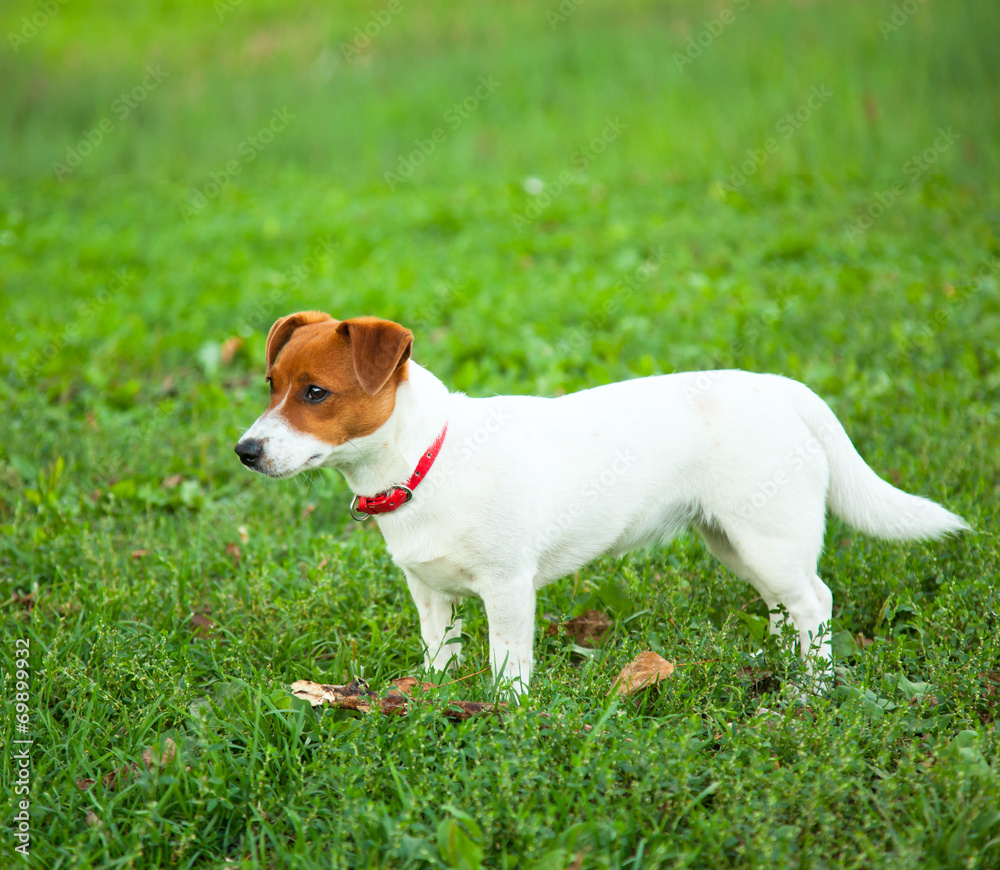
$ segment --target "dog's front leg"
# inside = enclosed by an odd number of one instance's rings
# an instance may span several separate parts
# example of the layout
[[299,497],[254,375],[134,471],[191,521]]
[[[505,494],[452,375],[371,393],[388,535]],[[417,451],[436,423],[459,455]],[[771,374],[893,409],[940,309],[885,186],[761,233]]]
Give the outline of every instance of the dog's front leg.
[[460,641],[462,620],[454,617],[455,598],[444,594],[430,587],[409,571],[405,571],[409,589],[419,614],[422,638],[425,646],[425,666],[429,671],[448,672],[455,668],[461,661],[461,645]]
[[530,579],[525,583],[498,581],[496,585],[483,599],[488,621],[491,662],[494,680],[501,683],[501,688],[511,693],[515,699],[528,690],[533,660],[533,642],[535,607],[535,590]]

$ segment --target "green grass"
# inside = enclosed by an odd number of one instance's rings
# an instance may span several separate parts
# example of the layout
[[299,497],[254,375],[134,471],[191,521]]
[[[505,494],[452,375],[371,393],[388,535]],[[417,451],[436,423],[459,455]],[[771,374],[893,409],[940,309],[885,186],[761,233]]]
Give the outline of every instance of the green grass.
[[[31,857],[37,867],[641,867],[992,868],[1000,866],[1000,613],[997,494],[1000,486],[1000,103],[999,8],[987,2],[925,4],[883,39],[894,3],[749,3],[689,65],[675,60],[727,5],[588,2],[559,22],[534,3],[457,7],[406,2],[357,58],[341,50],[387,4],[234,4],[221,18],[211,4],[68,3],[15,53],[8,36],[40,8],[28,2],[0,11],[0,305],[3,321],[0,438],[0,607],[4,623],[2,801],[4,856],[15,846],[15,638],[30,640]],[[502,717],[451,724],[429,708],[402,719],[308,710],[287,692],[294,679],[338,682],[362,674],[378,692],[422,662],[416,612],[375,528],[350,522],[346,485],[333,473],[272,483],[245,473],[231,447],[264,406],[263,340],[275,317],[303,307],[395,318],[416,330],[415,356],[456,390],[551,394],[643,374],[732,366],[795,376],[829,400],[870,465],[899,486],[940,500],[972,522],[974,533],[944,543],[896,545],[867,540],[834,519],[819,570],[834,592],[839,684],[830,696],[794,704],[798,661],[773,645],[757,656],[761,603],[687,535],[665,549],[600,562],[541,592],[532,696]],[[679,664],[675,680],[633,704],[608,698],[616,672],[646,647]],[[490,697],[484,613],[465,602],[467,662],[440,699]],[[614,631],[591,656],[545,626],[594,606],[611,613]],[[51,166],[107,119],[113,129],[60,181]],[[122,118],[113,104],[158,65],[168,73]],[[447,113],[491,74],[500,84],[454,127]],[[260,149],[247,142],[284,108],[294,116]],[[148,772],[141,755],[173,739],[174,760]],[[386,183],[425,139],[435,147],[404,179]],[[792,121],[815,87],[831,91]],[[101,779],[134,763],[133,775]]]

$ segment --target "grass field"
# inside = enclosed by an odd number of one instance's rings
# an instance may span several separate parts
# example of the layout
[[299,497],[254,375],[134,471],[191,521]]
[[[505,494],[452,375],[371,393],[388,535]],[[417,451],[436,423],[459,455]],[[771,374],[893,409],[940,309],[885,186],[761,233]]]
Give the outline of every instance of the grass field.
[[[190,2],[132,3],[10,2],[0,12],[0,281],[3,322],[0,437],[0,610],[4,624],[1,866],[20,866],[22,844],[33,867],[1000,868],[1000,391],[1000,6],[984,2],[556,2],[541,4]],[[641,375],[732,366],[802,379],[830,402],[868,462],[893,483],[940,501],[969,520],[974,532],[946,542],[898,545],[868,540],[832,519],[820,571],[834,592],[838,683],[831,695],[796,704],[797,659],[771,642],[758,654],[766,612],[751,588],[721,569],[692,535],[621,561],[603,560],[541,592],[532,696],[500,717],[450,723],[430,704],[401,719],[312,709],[288,694],[294,679],[339,683],[360,675],[379,693],[422,663],[416,612],[375,528],[349,520],[347,487],[333,472],[271,483],[242,470],[231,447],[264,407],[263,340],[275,317],[303,308],[389,317],[415,329],[415,357],[456,390],[550,394]],[[464,603],[467,660],[453,684],[424,694],[439,701],[491,699],[482,606]],[[615,674],[645,648],[678,664],[673,680],[630,701],[609,696]],[[613,618],[612,633],[592,651],[547,626],[594,607]]]

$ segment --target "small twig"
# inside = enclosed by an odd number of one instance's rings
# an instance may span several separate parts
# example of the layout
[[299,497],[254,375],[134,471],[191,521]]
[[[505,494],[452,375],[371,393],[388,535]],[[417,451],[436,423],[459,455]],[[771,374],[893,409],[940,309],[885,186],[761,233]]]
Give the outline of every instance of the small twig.
[[488,672],[489,668],[483,668],[481,670],[453,680],[443,684],[436,684],[434,688],[442,688],[453,685],[476,676],[478,676]]

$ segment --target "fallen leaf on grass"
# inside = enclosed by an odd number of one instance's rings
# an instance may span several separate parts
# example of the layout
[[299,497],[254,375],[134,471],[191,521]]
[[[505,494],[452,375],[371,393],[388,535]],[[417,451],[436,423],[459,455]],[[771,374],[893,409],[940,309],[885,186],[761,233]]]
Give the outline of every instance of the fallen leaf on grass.
[[984,725],[993,721],[1000,715],[1000,671],[980,672],[978,676],[983,682],[983,691],[980,695],[983,705],[983,709],[979,716]]
[[631,695],[658,682],[671,676],[674,672],[674,665],[654,652],[649,650],[641,653],[628,665],[624,668],[616,679],[613,688],[620,695]]
[[[152,771],[157,768],[170,764],[176,756],[177,748],[175,743],[171,738],[167,738],[164,743],[163,752],[158,754],[151,746],[142,752],[142,760],[147,770]],[[142,769],[137,762],[128,762],[120,767],[113,770],[101,777],[101,784],[105,789],[113,790],[120,786],[125,786],[132,778],[140,773]],[[96,780],[89,778],[76,779],[76,786],[82,790],[87,790],[96,784]]]
[[223,365],[228,365],[232,360],[236,353],[243,344],[243,339],[238,336],[234,336],[227,339],[222,343],[220,351],[220,360]]
[[158,753],[151,747],[146,749],[142,754],[142,759],[148,770],[152,771],[155,768],[169,765],[176,758],[177,747],[173,739],[168,737],[164,742],[164,746],[162,752]]
[[30,616],[36,604],[35,594],[31,592],[24,594],[14,592],[9,599],[5,602],[3,606],[13,605],[18,610],[23,611],[22,615]]
[[769,669],[749,667],[745,666],[738,669],[737,675],[748,680],[750,691],[755,694],[773,694],[781,688],[781,681],[773,676],[773,672]]
[[[310,681],[302,680],[292,683],[291,690],[293,695],[307,701],[315,707],[324,705],[366,713],[377,712],[387,715],[406,715],[411,704],[419,703],[400,691],[380,697],[362,680],[355,679],[345,685],[320,684]],[[440,704],[442,715],[450,719],[461,721],[485,713],[496,713],[502,705],[488,703],[461,701],[450,701]]]
[[216,636],[215,628],[216,624],[210,617],[211,611],[211,607],[204,606],[192,613],[189,619],[189,624],[192,628],[196,638],[208,639]]
[[581,615],[565,622],[563,627],[565,631],[575,642],[581,646],[593,648],[601,644],[612,625],[611,619],[605,614],[596,610],[589,610]]
[[611,619],[605,614],[596,610],[588,610],[579,616],[568,620],[560,624],[554,616],[545,616],[550,622],[546,630],[547,636],[555,636],[562,631],[569,635],[575,644],[590,649],[600,645],[605,638],[612,625]]
[[320,684],[303,680],[294,682],[291,686],[292,694],[296,697],[306,700],[313,706],[323,705],[369,713],[376,709],[384,714],[404,714],[407,710],[409,700],[405,695],[395,694],[382,699],[373,692],[364,680],[355,679],[345,685]]
[[[146,766],[146,770],[152,771],[159,767],[163,767],[171,763],[177,755],[177,745],[169,736],[163,743],[163,752],[157,753],[151,746],[143,750],[142,757],[142,763]],[[142,772],[142,768],[134,761],[129,761],[101,777],[101,785],[112,791],[120,785],[128,785],[129,780],[137,774]],[[83,778],[76,781],[77,788],[85,791],[92,786],[98,784],[96,779]]]
[[174,474],[163,479],[161,483],[161,488],[168,489],[177,487],[183,480],[182,474]]
[[[115,769],[101,777],[101,783],[103,787],[109,790],[113,790],[120,784],[127,784],[133,775],[139,773],[140,769],[138,764],[134,762],[129,762],[119,768]],[[87,790],[97,783],[94,779],[86,778],[76,780],[77,786],[83,790]]]
[[234,543],[228,543],[226,549],[226,556],[232,556],[236,565],[240,564],[241,558],[241,551],[239,546]]
[[139,549],[131,551],[131,557],[137,560],[142,558],[146,556],[148,552],[146,549]]
[[412,695],[414,687],[419,686],[421,690],[425,691],[436,687],[433,683],[421,681],[417,678],[412,676],[408,676],[392,680],[392,683],[396,690],[406,695]]

